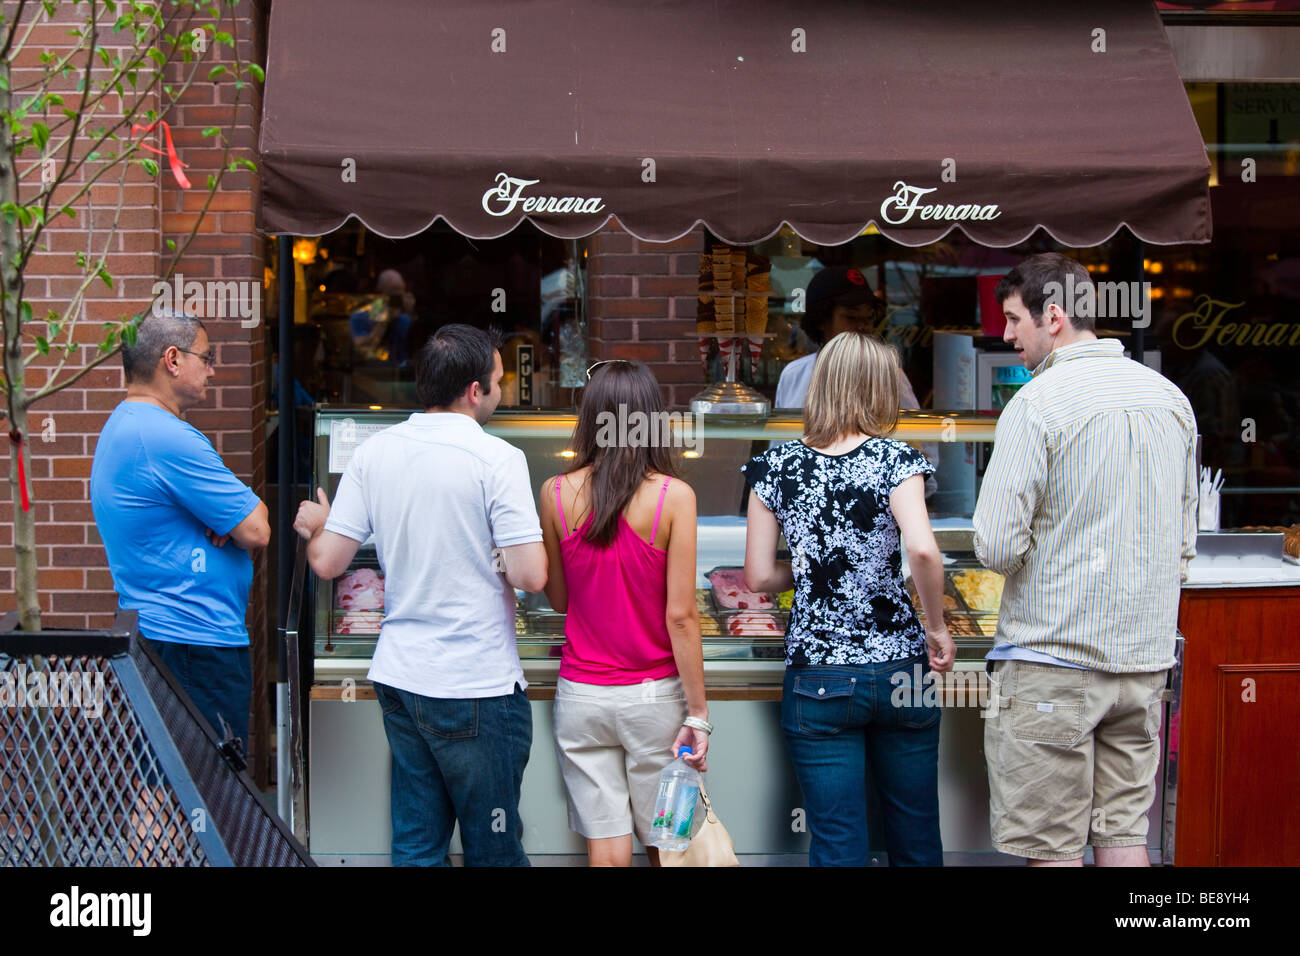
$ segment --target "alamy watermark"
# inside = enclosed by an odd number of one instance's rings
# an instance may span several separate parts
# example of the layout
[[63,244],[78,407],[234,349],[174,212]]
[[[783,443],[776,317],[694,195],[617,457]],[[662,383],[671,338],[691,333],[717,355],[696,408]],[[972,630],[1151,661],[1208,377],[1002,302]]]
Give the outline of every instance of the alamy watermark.
[[897,671],[889,677],[893,688],[890,699],[891,705],[897,708],[936,707],[979,707],[984,717],[989,714],[990,685],[983,670],[954,670],[940,674],[930,670],[923,674],[921,664],[917,662],[910,671]]
[[187,280],[178,271],[170,283],[162,280],[154,282],[151,291],[153,298],[151,310],[155,316],[171,312],[187,312],[205,319],[218,318],[238,318],[242,328],[254,328],[261,324],[263,292],[261,283],[250,280]]
[[682,448],[695,455],[702,454],[704,421],[703,414],[661,411],[653,413],[629,411],[626,404],[619,404],[617,412],[605,410],[596,415],[597,428],[596,443],[599,447],[665,447]]
[[85,711],[88,718],[97,719],[102,716],[105,694],[104,676],[102,672],[58,673],[42,669],[29,672],[25,663],[20,663],[13,669],[0,674],[0,710],[11,708],[73,708]]
[[1073,274],[1066,273],[1064,284],[1055,281],[1044,284],[1045,306],[1055,305],[1069,316],[1087,318],[1121,318],[1132,319],[1133,328],[1147,328],[1151,323],[1151,282],[1092,281],[1076,283]]

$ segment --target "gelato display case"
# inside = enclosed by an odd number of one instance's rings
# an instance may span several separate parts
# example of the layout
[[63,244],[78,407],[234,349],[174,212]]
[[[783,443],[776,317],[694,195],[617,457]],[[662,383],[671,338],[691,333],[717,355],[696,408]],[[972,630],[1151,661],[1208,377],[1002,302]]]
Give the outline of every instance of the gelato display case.
[[[780,727],[780,704],[791,593],[756,594],[745,589],[743,574],[747,488],[739,467],[774,441],[797,439],[803,431],[800,418],[775,416],[762,420],[698,423],[679,458],[680,473],[697,495],[697,593],[712,734],[707,779],[711,796],[744,862],[802,864],[808,848],[799,792]],[[389,754],[378,706],[366,676],[383,615],[383,574],[372,543],[366,542],[345,574],[333,582],[319,580],[303,567],[305,604],[299,619],[301,695],[305,702],[306,834],[314,857],[323,864],[386,864],[389,850]],[[975,560],[971,516],[934,514],[931,521],[945,562],[944,613],[958,650],[957,666],[934,687],[945,708],[940,743],[941,828],[947,862],[1016,862],[993,851],[989,836],[982,711],[988,691],[983,658],[994,642],[1002,579]],[[515,618],[519,652],[533,709],[533,750],[524,778],[521,812],[525,827],[524,846],[535,864],[583,862],[586,843],[568,829],[563,787],[554,750],[550,713],[564,636],[564,616],[549,608],[544,594],[517,593]],[[410,410],[318,406],[314,419],[314,482],[332,498],[352,452],[371,434],[407,418]],[[574,413],[501,411],[484,428],[524,450],[535,494],[546,479],[568,468]],[[996,420],[989,413],[906,412],[894,437],[909,442],[993,442]],[[1151,827],[1154,860],[1160,860],[1161,800],[1157,800]],[[872,836],[876,862],[886,862],[877,819],[873,817]],[[919,609],[903,553],[905,580]]]

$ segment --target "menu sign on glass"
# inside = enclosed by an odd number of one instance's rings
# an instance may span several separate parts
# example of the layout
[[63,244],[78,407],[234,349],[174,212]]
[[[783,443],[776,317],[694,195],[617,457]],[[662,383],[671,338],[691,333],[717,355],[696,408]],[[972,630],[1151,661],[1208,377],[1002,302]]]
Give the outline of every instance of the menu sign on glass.
[[357,447],[368,438],[390,426],[385,424],[358,422],[350,418],[330,421],[329,458],[328,470],[332,474],[340,474],[345,471]]

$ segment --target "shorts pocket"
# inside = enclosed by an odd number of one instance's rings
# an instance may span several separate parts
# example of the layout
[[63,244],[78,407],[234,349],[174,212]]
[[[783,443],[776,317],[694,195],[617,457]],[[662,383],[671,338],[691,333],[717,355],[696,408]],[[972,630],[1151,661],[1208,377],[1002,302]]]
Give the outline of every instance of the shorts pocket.
[[813,675],[795,675],[792,686],[794,697],[796,726],[803,733],[818,736],[827,736],[839,733],[848,722],[854,691],[856,687],[856,679],[851,677],[821,677]]
[[475,699],[425,699],[418,699],[415,714],[417,724],[421,731],[445,739],[469,739],[477,736],[479,709],[479,701]]
[[1072,744],[1080,738],[1083,732],[1087,672],[1047,665],[1032,665],[1017,661],[1014,666],[1013,691],[1009,712],[1010,726],[1013,736],[1019,740],[1066,744]]
[[1153,676],[1154,685],[1151,690],[1151,696],[1147,706],[1145,730],[1147,741],[1157,741],[1159,737],[1164,709],[1164,692],[1168,671],[1162,671]]

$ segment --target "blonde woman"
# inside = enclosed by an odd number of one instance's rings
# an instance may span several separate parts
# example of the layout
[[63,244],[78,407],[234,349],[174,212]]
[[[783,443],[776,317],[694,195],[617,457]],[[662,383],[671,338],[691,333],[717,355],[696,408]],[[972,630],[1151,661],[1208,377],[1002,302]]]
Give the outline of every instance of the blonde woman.
[[[883,841],[892,865],[942,865],[936,772],[940,708],[923,705],[924,683],[952,667],[956,650],[942,619],[942,561],[924,504],[924,481],[933,468],[922,453],[892,438],[899,415],[897,356],[893,349],[868,334],[851,330],[835,336],[816,358],[805,407],[803,440],[783,443],[754,458],[742,469],[750,486],[744,579],[754,591],[796,590],[787,635],[781,723],[805,802],[811,838],[810,865],[865,865],[868,861],[866,770],[869,766],[883,810]],[[928,624],[923,628],[910,600],[901,575],[900,532]],[[793,561],[776,562],[778,537],[784,533]]]

